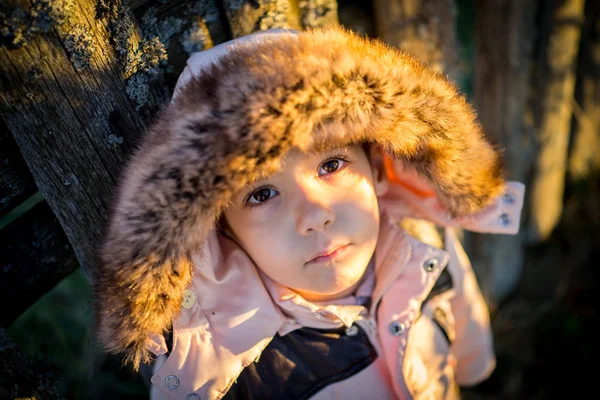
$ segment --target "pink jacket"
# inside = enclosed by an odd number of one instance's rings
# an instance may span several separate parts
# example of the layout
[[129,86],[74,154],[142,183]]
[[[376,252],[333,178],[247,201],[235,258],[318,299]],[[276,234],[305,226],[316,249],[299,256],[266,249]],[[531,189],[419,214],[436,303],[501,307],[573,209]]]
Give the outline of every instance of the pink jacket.
[[[509,182],[505,193],[474,217],[450,220],[434,196],[426,199],[400,184],[394,184],[380,200],[382,215],[379,238],[375,253],[375,271],[376,283],[370,310],[354,305],[316,305],[279,286],[257,271],[251,261],[237,245],[213,232],[205,243],[204,258],[195,260],[196,268],[191,286],[185,293],[181,312],[174,324],[173,350],[167,359],[159,359],[153,378],[152,399],[186,399],[191,393],[210,400],[221,398],[245,367],[259,358],[262,351],[276,334],[283,335],[303,326],[325,329],[351,325],[354,321],[367,331],[380,356],[371,366],[344,381],[326,387],[315,395],[315,399],[354,398],[435,398],[451,398],[457,393],[454,384],[473,385],[488,377],[496,367],[488,311],[467,257],[453,229],[457,227],[480,232],[515,234],[518,230],[525,186],[516,182]],[[445,249],[434,248],[409,235],[395,223],[405,217],[427,218],[445,226]],[[421,308],[421,304],[445,267],[453,277],[453,289]],[[147,348],[158,357],[168,352],[164,337],[157,335],[147,342]],[[453,340],[451,347],[433,322],[434,314],[440,311],[445,315],[447,333]]]

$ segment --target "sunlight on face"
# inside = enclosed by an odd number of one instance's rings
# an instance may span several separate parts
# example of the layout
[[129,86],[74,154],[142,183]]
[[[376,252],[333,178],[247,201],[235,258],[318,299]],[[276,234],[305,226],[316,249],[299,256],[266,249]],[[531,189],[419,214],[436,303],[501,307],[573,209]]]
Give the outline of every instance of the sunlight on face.
[[373,254],[377,242],[379,227],[379,213],[377,196],[382,194],[388,186],[384,173],[370,163],[359,144],[322,153],[302,153],[296,150],[289,152],[283,161],[281,171],[267,179],[255,182],[238,193],[223,214],[235,238],[262,271],[273,280],[298,292],[308,300],[316,301],[338,298],[351,293],[359,282]]

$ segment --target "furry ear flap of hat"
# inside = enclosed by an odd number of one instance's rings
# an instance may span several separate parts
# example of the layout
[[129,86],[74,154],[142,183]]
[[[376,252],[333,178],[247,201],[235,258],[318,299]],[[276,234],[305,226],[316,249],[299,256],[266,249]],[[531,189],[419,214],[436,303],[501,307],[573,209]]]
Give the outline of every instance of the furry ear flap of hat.
[[500,154],[486,140],[472,108],[445,77],[428,70],[415,59],[379,41],[363,38],[342,27],[330,27],[294,33],[286,32],[242,39],[199,54],[181,76],[172,101],[161,113],[126,167],[109,218],[101,249],[94,289],[98,335],[107,351],[125,354],[125,360],[137,367],[151,358],[145,344],[148,335],[165,333],[178,313],[184,291],[192,280],[191,254],[198,251],[233,194],[247,183],[277,171],[281,160],[290,149],[321,150],[354,143],[369,142],[380,145],[392,159],[403,160],[431,183],[440,201],[453,216],[462,216],[481,209],[504,190]]

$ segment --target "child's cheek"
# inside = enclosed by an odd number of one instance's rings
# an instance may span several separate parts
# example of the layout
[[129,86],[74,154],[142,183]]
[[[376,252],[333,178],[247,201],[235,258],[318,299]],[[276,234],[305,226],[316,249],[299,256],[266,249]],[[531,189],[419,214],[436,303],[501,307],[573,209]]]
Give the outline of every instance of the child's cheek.
[[280,195],[271,199],[263,205],[244,210],[243,215],[244,223],[249,226],[254,230],[256,229],[260,230],[265,226],[277,220],[282,209],[282,196]]
[[340,192],[345,193],[347,197],[353,198],[354,200],[364,204],[365,203],[370,203],[372,198],[376,197],[373,185],[370,179],[362,175],[356,174],[352,174],[345,179],[341,180],[337,188]]
[[336,173],[330,175],[323,179],[328,183],[328,184],[337,188],[341,188],[348,189],[360,183],[366,179],[364,175],[354,170],[350,167],[347,167],[342,170]]

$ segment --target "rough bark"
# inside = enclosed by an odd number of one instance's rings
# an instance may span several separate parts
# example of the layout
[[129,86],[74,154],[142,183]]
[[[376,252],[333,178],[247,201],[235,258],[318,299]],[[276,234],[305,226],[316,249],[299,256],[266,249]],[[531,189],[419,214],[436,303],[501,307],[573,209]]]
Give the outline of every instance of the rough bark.
[[456,18],[456,10],[453,0],[433,0],[429,1],[413,0],[374,0],[375,28],[378,36],[388,43],[398,47],[418,58],[437,71],[445,73],[456,82],[459,78],[460,74],[458,66],[458,45],[455,28]]
[[536,88],[537,105],[534,115],[536,126],[536,145],[538,149],[530,188],[528,228],[532,242],[539,242],[549,237],[559,220],[562,213],[571,118],[573,109],[576,64],[584,12],[584,0],[566,0],[544,5],[549,8],[543,14],[543,28],[548,27],[547,42],[543,42],[538,62],[539,70]]
[[232,38],[229,23],[221,6],[221,2],[214,0],[206,0],[190,2],[183,0],[164,2],[153,0],[140,0],[130,3],[133,15],[133,23],[139,26],[140,34],[146,41],[157,37],[164,46],[166,53],[166,59],[161,61],[159,67],[153,68],[151,73],[142,74],[138,79],[144,81],[142,86],[147,92],[138,106],[139,111],[145,122],[150,123],[153,117],[165,104],[169,102],[178,77],[185,66],[188,58],[192,53],[207,49]]
[[[531,82],[530,70],[532,66],[533,49],[536,36],[536,0],[516,1],[491,0],[483,2],[477,2],[475,6],[475,26],[474,103],[486,134],[503,149],[507,179],[526,182],[529,175],[531,160],[533,155],[532,126],[527,116],[527,100]],[[522,234],[515,236],[486,235],[466,232],[465,241],[475,270],[492,309],[514,288],[521,274],[523,261],[523,253]]]
[[94,40],[88,48],[92,51],[86,65],[79,70],[74,67],[66,43],[66,27],[57,27],[47,34],[34,36],[30,42],[16,49],[0,48],[0,67],[3,78],[0,93],[0,113],[17,144],[34,177],[36,184],[62,225],[81,265],[89,273],[94,266],[98,240],[101,234],[113,188],[126,154],[144,130],[144,126],[127,95],[109,43],[108,33],[103,25],[94,21],[95,9],[93,0],[84,0],[75,4],[71,22],[88,29]]
[[321,27],[333,24],[339,24],[338,7],[338,2],[335,0],[296,0],[298,3],[300,22],[302,28]]
[[222,0],[231,29],[232,34],[234,38],[244,36],[256,31],[273,28],[300,29],[300,21],[297,3],[287,0]]

